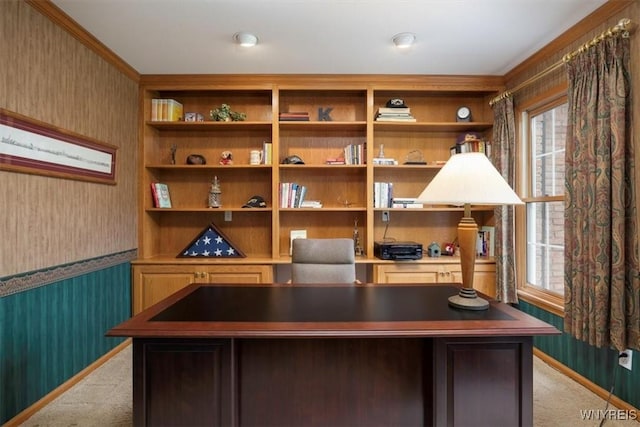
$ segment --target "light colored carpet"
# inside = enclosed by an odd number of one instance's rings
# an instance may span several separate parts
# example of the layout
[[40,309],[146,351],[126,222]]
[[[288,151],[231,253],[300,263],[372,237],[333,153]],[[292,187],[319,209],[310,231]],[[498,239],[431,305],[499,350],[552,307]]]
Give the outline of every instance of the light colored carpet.
[[[22,426],[29,427],[118,426],[127,427],[132,426],[132,379],[131,370],[132,354],[130,344],[89,375],[27,420]],[[534,427],[599,426],[606,403],[603,399],[534,356]],[[603,426],[612,427],[638,427],[639,423],[629,420],[615,420],[610,415]],[[589,411],[592,411],[590,419],[585,419]],[[608,407],[612,410],[617,410],[612,406]]]

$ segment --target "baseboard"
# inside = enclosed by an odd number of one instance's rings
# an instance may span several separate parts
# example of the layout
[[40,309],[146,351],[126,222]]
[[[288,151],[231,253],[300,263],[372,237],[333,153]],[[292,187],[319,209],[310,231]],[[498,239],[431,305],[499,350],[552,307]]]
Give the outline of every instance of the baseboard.
[[36,402],[32,405],[21,412],[1,427],[16,427],[26,422],[32,416],[41,409],[75,385],[125,348],[131,344],[131,339],[128,338],[95,361],[77,374]]
[[[604,389],[583,376],[579,374],[545,353],[535,347],[533,350],[534,355],[544,362],[564,375],[572,379],[584,387],[597,395],[605,401],[609,399],[609,391]],[[612,395],[609,401],[611,405],[612,405],[619,409],[629,411],[634,411],[638,413],[638,409],[614,395]]]

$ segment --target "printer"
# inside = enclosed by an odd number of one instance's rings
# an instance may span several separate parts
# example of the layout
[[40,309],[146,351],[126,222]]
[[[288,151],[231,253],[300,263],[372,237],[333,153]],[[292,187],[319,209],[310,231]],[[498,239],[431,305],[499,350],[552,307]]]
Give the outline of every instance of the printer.
[[378,258],[384,260],[415,260],[422,259],[423,246],[419,243],[411,241],[376,241],[374,244],[374,255]]

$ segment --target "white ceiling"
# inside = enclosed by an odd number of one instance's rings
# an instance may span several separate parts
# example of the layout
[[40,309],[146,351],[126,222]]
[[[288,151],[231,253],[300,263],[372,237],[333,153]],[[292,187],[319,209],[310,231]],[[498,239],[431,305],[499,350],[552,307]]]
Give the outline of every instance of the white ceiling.
[[[607,1],[605,0],[233,0],[52,0],[56,5],[141,74],[402,74],[503,75]],[[260,42],[253,49],[234,45],[232,38],[237,31],[248,31],[258,36]],[[414,32],[417,38],[413,48],[400,50],[393,46],[392,37],[399,32]]]

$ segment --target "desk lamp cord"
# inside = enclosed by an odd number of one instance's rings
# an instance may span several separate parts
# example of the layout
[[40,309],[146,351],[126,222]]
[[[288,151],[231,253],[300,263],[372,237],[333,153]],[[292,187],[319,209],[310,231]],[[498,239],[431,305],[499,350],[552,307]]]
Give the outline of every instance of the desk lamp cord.
[[[606,414],[609,406],[610,402],[615,386],[619,364],[617,360],[616,359],[616,363],[614,363],[612,378],[612,382],[606,402],[605,408],[603,413]],[[607,417],[603,416],[600,422],[599,427],[602,427],[606,421]],[[619,354],[618,357],[619,358],[623,357],[623,354]]]

